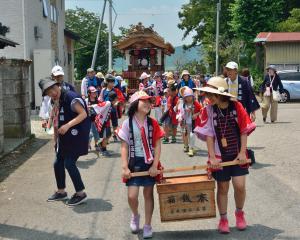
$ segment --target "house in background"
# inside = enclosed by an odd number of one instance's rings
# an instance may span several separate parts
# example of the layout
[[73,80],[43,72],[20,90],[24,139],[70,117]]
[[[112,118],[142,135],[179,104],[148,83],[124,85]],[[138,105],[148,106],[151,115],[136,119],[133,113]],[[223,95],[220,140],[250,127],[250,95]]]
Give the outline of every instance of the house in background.
[[42,99],[40,90],[38,86],[38,81],[46,76],[50,76],[51,68],[57,64],[63,67],[65,72],[65,80],[72,83],[74,78],[74,58],[73,54],[74,48],[74,41],[79,40],[79,36],[65,29],[65,0],[1,0],[1,5],[6,7],[1,9],[0,22],[7,26],[12,30],[6,36],[20,44],[14,48],[7,48],[0,51],[0,56],[9,59],[29,59],[34,60],[29,70],[30,90],[30,101],[32,109],[36,109],[40,106]]
[[277,66],[277,70],[298,70],[299,72],[300,66],[300,32],[262,32],[257,35],[254,41],[256,44],[256,60],[259,67],[265,69],[269,65],[273,64]]

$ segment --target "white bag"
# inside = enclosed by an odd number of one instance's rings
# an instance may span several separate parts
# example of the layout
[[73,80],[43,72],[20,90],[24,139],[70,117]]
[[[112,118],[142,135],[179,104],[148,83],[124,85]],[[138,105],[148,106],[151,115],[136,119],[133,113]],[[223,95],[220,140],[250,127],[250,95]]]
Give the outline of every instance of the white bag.
[[279,91],[277,91],[273,90],[272,92],[273,100],[276,101],[280,101],[281,99],[281,95]]

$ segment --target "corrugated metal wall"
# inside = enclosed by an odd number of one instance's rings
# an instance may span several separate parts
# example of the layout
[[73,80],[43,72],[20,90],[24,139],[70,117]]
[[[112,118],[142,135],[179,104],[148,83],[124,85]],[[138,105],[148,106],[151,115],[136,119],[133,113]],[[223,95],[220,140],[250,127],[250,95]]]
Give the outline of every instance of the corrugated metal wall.
[[268,43],[265,45],[266,51],[266,60],[265,62],[266,66],[267,66],[271,64],[275,64],[276,65],[278,70],[287,69],[295,69],[299,68],[300,62],[300,42],[291,43],[293,42],[289,43]]

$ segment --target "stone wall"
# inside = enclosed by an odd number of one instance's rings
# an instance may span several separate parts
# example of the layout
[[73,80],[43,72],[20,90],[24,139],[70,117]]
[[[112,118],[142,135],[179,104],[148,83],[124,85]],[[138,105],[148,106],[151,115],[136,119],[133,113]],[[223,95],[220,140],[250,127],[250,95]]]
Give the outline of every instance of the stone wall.
[[[3,103],[3,122],[3,126],[4,138],[21,138],[30,136],[31,132],[30,125],[30,113],[29,90],[29,67],[31,63],[31,60],[9,59],[0,59],[0,82],[2,82],[2,91],[0,90],[0,95],[2,95]],[[1,138],[1,126],[0,128],[0,140]],[[0,122],[1,125],[1,119]]]
[[4,133],[3,116],[3,100],[2,91],[3,93],[2,83],[1,70],[0,73],[0,153],[4,152],[3,151]]

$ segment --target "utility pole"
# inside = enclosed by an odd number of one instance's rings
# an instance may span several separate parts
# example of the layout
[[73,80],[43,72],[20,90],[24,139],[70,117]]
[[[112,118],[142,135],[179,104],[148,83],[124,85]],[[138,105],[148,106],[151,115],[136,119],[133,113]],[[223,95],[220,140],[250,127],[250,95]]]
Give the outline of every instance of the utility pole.
[[99,24],[97,35],[94,51],[93,56],[91,67],[92,68],[94,69],[95,65],[96,57],[97,57],[97,53],[99,42],[100,35],[103,22],[103,20],[105,12],[106,4],[107,0],[104,0],[104,3],[102,13]]
[[108,41],[109,49],[108,56],[109,54],[108,59],[109,57],[108,62],[108,70],[111,71],[112,69],[112,11],[113,7],[112,4],[112,0],[108,0],[109,2],[109,37]]
[[217,76],[219,72],[219,32],[220,18],[221,4],[221,0],[219,0],[219,2],[217,4],[217,11],[216,28],[216,60],[215,58],[216,64],[216,68],[215,71]]

